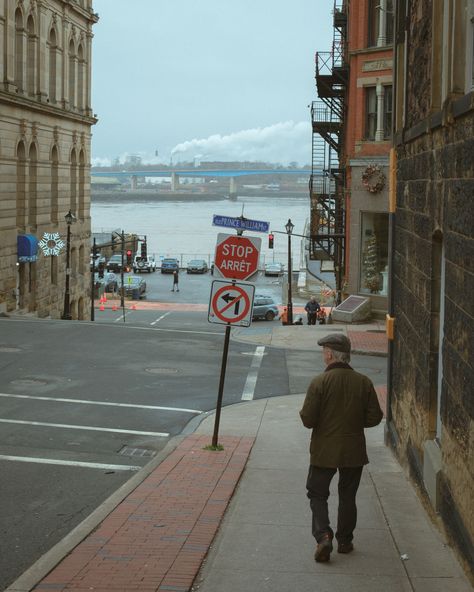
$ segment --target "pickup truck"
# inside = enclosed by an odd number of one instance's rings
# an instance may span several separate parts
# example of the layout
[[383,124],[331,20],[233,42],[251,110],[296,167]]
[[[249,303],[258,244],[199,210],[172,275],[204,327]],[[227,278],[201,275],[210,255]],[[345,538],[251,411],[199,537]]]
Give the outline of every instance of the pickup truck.
[[156,264],[155,260],[153,256],[149,255],[145,258],[144,258],[139,255],[135,255],[133,263],[133,273],[140,273],[146,271],[149,273],[156,271]]
[[120,254],[113,254],[109,260],[106,265],[106,270],[109,272],[120,273],[122,268],[122,255]]

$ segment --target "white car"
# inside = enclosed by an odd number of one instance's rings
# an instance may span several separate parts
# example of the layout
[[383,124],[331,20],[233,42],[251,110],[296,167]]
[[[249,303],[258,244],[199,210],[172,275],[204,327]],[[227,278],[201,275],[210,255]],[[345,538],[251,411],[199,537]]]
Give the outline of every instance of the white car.
[[147,271],[149,273],[156,271],[156,264],[155,260],[153,256],[149,255],[145,258],[142,258],[141,255],[135,255],[133,262],[133,273],[139,273]]
[[272,262],[274,263],[269,263],[265,265],[264,270],[264,275],[267,276],[279,276],[283,275],[284,269],[284,267],[282,263],[276,262]]

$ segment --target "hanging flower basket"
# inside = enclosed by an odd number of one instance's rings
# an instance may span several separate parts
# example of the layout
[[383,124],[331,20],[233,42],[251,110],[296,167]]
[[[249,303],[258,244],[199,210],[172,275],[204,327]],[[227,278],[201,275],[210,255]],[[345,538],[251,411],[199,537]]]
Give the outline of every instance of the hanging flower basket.
[[381,169],[379,165],[368,165],[361,177],[362,181],[362,184],[367,191],[371,193],[379,193],[384,188],[386,179],[385,175]]

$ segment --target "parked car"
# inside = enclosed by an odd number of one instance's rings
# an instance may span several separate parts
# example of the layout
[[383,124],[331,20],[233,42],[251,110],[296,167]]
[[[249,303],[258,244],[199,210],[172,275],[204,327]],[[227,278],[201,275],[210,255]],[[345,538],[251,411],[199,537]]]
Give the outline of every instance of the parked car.
[[107,261],[106,268],[107,272],[111,272],[120,273],[122,268],[122,255],[123,254],[120,253],[112,255],[108,262]]
[[104,273],[104,277],[100,278],[97,272],[94,275],[94,279],[95,283],[104,284],[105,292],[114,292],[118,291],[119,279],[116,274],[112,272],[108,272]]
[[189,261],[187,265],[187,274],[196,273],[200,274],[199,273],[203,274],[208,272],[208,266],[206,261],[202,259],[196,259]]
[[282,263],[277,262],[273,262],[271,263],[267,263],[264,268],[264,275],[267,276],[282,276],[284,272],[284,267]]
[[275,301],[272,297],[264,295],[255,295],[253,307],[252,320],[257,320],[262,319],[270,321],[279,316],[279,311]]
[[155,260],[153,256],[149,255],[145,258],[141,257],[141,255],[135,255],[133,262],[133,273],[140,273],[146,271],[149,273],[156,271],[156,264]]
[[173,258],[164,258],[161,263],[161,273],[172,273],[175,271],[179,271],[179,263],[177,259]]
[[132,276],[124,277],[124,292],[125,296],[130,296],[133,298],[138,298],[140,299],[144,297],[147,288],[145,280],[141,276]]

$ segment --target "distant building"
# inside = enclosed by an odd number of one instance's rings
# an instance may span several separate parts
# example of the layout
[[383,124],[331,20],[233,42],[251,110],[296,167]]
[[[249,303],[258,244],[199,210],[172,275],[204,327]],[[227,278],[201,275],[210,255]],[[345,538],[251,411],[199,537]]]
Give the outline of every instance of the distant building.
[[387,309],[388,277],[388,155],[390,148],[392,102],[393,0],[361,0],[355,4],[342,0],[336,0],[334,4],[334,37],[331,51],[317,51],[316,56],[316,83],[319,100],[312,104],[313,148],[311,187],[311,231],[312,237],[310,255],[312,259],[335,260],[336,283],[340,298],[346,293],[370,296],[373,310],[385,315]]
[[45,256],[38,246],[45,233],[56,235],[65,242],[66,234],[65,216],[70,209],[78,221],[71,228],[70,292],[73,318],[86,318],[89,309],[90,195],[90,128],[96,121],[91,110],[91,54],[92,26],[99,18],[93,13],[91,0],[0,0],[1,43],[0,56],[0,107],[2,114],[0,122],[0,165],[2,173],[0,188],[0,312],[23,311],[45,316],[59,317],[62,311],[65,286],[66,256],[64,247],[58,256]]
[[399,457],[426,494],[452,536],[452,540],[474,573],[474,210],[474,0],[398,0],[396,11],[394,133],[393,231],[390,312],[394,319],[394,339],[390,346],[387,430],[389,440]]

